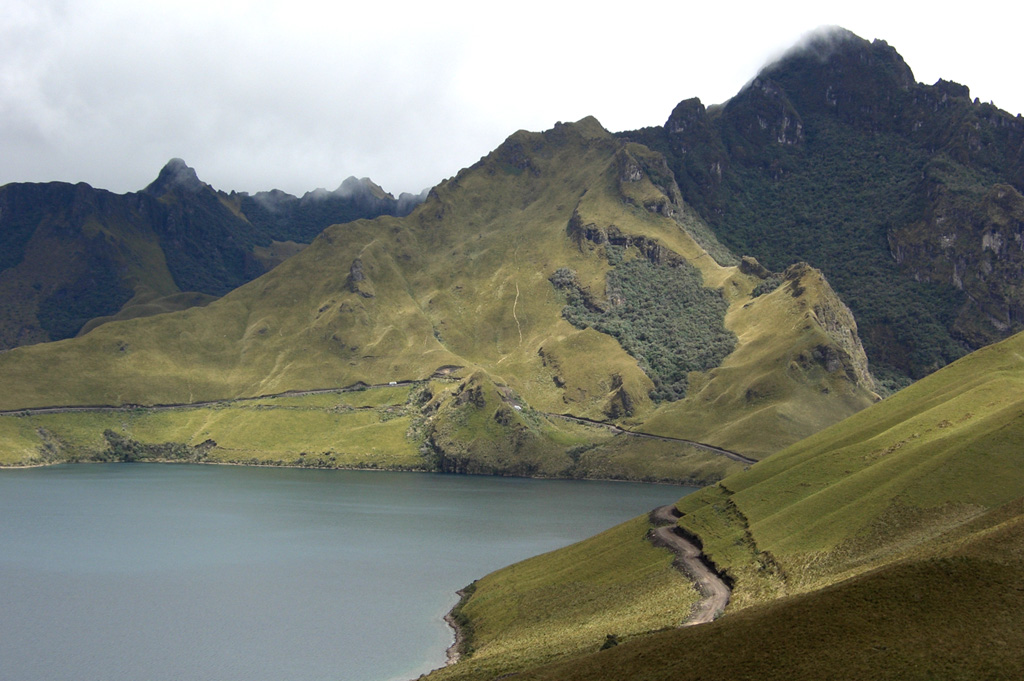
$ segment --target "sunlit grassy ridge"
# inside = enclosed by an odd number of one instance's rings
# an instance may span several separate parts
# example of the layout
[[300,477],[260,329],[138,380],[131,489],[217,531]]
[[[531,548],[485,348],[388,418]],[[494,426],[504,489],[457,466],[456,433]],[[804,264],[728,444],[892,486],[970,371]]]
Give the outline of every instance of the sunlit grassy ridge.
[[[711,442],[764,455],[871,403],[870,376],[850,373],[851,362],[830,361],[858,343],[847,336],[853,321],[831,311],[844,309],[814,270],[799,270],[789,290],[795,304],[773,302],[783,294],[750,297],[764,273],[740,267],[682,202],[663,158],[642,146],[616,140],[592,118],[541,133],[517,132],[485,159],[435,188],[426,202],[407,218],[386,217],[334,226],[268,274],[203,307],[145,318],[110,322],[77,339],[19,348],[0,355],[0,409],[79,405],[180,404],[405,380],[426,381],[440,369],[473,383],[485,398],[467,403],[439,395],[393,456],[415,447],[429,466],[478,472],[710,480],[736,467],[709,454],[626,439],[612,442],[542,415],[566,413],[644,430],[648,422],[660,434]],[[677,268],[694,287],[709,286],[713,293],[694,296],[690,308],[720,302],[692,313],[696,347],[708,323],[725,314],[723,337],[736,333],[738,343],[721,368],[672,377],[677,384],[695,386],[684,401],[655,403],[650,396],[657,386],[644,369],[643,353],[632,356],[609,334],[574,327],[564,319],[565,295],[550,282],[554,272],[567,268],[596,306],[619,306],[609,254],[627,262],[650,261],[630,275],[640,279],[664,267]],[[647,304],[627,322],[641,335],[660,311]],[[271,445],[255,437],[251,444],[234,443],[239,455]],[[777,434],[769,438],[744,436],[752,422]],[[309,428],[333,427],[305,414]],[[756,375],[744,370],[740,363],[759,365]],[[321,442],[338,437],[333,429]]]

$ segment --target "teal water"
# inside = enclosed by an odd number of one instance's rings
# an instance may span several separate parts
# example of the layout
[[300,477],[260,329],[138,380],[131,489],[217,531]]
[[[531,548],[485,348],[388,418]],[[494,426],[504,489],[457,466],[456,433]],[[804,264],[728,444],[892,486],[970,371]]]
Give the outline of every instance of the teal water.
[[441,665],[452,634],[441,618],[456,601],[455,590],[499,567],[576,541],[687,494],[691,488],[635,484],[368,472],[132,464],[111,464],[0,471],[0,679],[100,681],[144,680],[265,681],[387,681],[413,678]]

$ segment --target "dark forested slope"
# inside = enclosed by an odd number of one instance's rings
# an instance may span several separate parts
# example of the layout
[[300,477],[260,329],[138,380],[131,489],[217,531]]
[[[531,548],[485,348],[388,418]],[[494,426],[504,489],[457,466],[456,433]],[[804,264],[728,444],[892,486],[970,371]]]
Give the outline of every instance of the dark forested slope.
[[621,134],[666,153],[685,200],[700,213],[724,243],[776,270],[801,259],[821,269],[854,313],[874,371],[892,387],[920,377],[972,350],[1024,328],[1021,288],[1024,283],[1024,196],[1024,119],[972,99],[966,86],[941,80],[933,85],[919,84],[897,51],[883,41],[868,42],[840,28],[819,33],[762,70],[747,86],[725,104],[707,108],[696,98],[679,103],[664,126]]

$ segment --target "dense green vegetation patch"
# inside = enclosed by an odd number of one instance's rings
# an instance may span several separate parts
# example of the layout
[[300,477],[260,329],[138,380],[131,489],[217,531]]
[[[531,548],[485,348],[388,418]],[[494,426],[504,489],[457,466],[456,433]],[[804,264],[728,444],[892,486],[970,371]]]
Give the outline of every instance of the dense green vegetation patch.
[[718,366],[736,346],[736,336],[723,325],[728,306],[720,291],[704,287],[700,273],[683,261],[656,263],[645,257],[630,257],[626,249],[609,245],[607,250],[612,269],[607,276],[606,289],[608,304],[598,304],[581,290],[573,273],[565,268],[558,269],[550,279],[554,286],[564,292],[567,302],[562,315],[577,328],[592,328],[615,337],[624,349],[637,359],[641,367],[656,385],[650,397],[657,401],[674,401],[685,397],[689,371],[705,371]]
[[133,291],[127,287],[110,261],[95,255],[88,255],[84,271],[74,280],[39,302],[37,314],[40,326],[54,339],[72,338],[91,319],[115,314],[133,295]]
[[780,269],[800,259],[820,268],[857,318],[865,348],[876,369],[919,378],[965,354],[965,349],[949,332],[964,295],[949,285],[915,281],[900,271],[889,250],[888,233],[895,225],[907,222],[921,210],[915,191],[926,162],[924,153],[906,144],[897,134],[864,135],[844,127],[829,117],[805,117],[806,147],[769,147],[761,164],[737,164],[730,168],[722,192],[730,197],[720,212],[706,215],[728,247],[754,255],[770,269]]

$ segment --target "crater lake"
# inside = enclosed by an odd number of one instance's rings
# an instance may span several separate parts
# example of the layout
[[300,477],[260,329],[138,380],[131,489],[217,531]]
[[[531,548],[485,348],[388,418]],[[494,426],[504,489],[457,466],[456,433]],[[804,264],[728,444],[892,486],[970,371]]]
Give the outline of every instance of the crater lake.
[[0,677],[22,681],[97,680],[393,681],[410,679],[442,665],[453,634],[441,618],[457,601],[456,590],[497,568],[577,541],[694,491],[682,486],[377,472],[148,464],[89,464],[0,471]]

